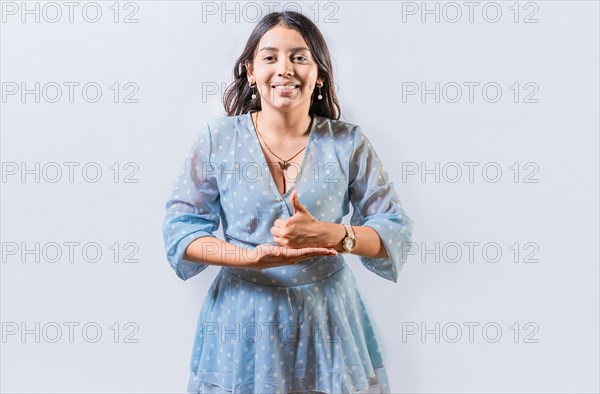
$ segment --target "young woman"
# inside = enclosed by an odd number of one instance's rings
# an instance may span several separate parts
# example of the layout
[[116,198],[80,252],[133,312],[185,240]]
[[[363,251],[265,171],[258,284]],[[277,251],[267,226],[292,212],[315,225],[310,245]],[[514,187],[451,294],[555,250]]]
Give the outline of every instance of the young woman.
[[[407,257],[403,245],[411,239],[413,223],[404,210],[373,147],[359,126],[339,120],[340,111],[334,89],[331,59],[325,41],[315,24],[297,12],[267,14],[256,26],[234,68],[235,79],[225,95],[224,105],[228,116],[206,123],[194,144],[167,204],[163,230],[168,262],[183,281],[214,265],[222,266],[202,305],[191,359],[188,392],[281,393],[390,392],[382,350],[350,268],[346,264],[343,253],[354,253],[369,271],[394,282]],[[340,224],[352,203],[351,225]],[[225,241],[213,235],[222,221]]]

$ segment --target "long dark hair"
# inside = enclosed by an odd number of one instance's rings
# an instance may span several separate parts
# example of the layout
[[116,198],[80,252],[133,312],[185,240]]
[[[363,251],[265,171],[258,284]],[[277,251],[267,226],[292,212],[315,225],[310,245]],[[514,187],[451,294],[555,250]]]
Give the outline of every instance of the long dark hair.
[[233,71],[234,79],[224,93],[223,102],[225,110],[228,116],[244,114],[251,110],[261,110],[260,94],[256,89],[256,99],[251,99],[252,89],[248,84],[247,73],[245,62],[252,64],[260,40],[266,32],[279,25],[298,31],[307,43],[312,56],[317,64],[319,77],[324,81],[321,88],[322,100],[317,100],[318,92],[316,86],[313,92],[309,114],[321,116],[338,120],[341,114],[341,110],[334,90],[333,71],[330,54],[324,38],[316,25],[308,18],[298,12],[290,11],[276,12],[265,15],[257,24],[251,34],[242,53],[236,62]]

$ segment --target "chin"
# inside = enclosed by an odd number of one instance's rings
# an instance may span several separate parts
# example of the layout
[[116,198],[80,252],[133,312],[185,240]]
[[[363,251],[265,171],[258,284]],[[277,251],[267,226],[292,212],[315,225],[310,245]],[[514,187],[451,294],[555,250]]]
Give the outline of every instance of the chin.
[[270,107],[281,110],[293,110],[298,109],[303,107],[303,105],[304,101],[293,102],[282,100],[278,101],[267,103]]

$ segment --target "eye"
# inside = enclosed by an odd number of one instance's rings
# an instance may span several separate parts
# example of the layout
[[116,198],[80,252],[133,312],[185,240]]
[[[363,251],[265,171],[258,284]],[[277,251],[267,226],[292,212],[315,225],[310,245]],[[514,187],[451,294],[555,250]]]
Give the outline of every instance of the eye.
[[301,61],[307,61],[308,59],[304,56],[299,55],[299,56],[294,57],[297,59],[300,58]]
[[269,60],[274,58],[274,56],[267,56],[262,59],[265,60],[269,61]]

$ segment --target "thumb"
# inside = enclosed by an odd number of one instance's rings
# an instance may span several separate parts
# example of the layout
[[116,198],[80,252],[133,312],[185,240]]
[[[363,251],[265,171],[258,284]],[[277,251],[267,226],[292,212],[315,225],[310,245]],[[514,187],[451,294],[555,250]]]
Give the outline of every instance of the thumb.
[[298,195],[297,190],[293,190],[291,198],[292,200],[292,204],[294,208],[294,212],[295,214],[300,213],[306,213],[308,212],[306,208],[302,205],[298,198],[297,193]]

